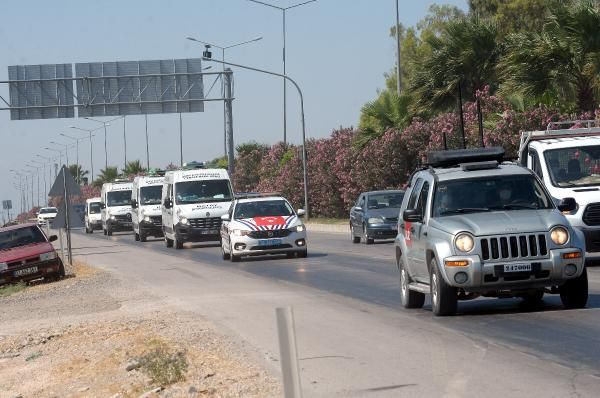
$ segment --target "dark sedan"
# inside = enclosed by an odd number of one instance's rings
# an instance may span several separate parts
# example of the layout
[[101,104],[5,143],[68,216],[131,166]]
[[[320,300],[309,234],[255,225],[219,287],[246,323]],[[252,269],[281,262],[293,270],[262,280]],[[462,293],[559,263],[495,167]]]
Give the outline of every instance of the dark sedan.
[[351,238],[354,243],[360,243],[361,239],[367,244],[372,244],[375,239],[392,239],[396,237],[399,212],[405,192],[401,190],[386,190],[384,191],[377,191],[365,192],[360,195],[350,213],[350,224]]

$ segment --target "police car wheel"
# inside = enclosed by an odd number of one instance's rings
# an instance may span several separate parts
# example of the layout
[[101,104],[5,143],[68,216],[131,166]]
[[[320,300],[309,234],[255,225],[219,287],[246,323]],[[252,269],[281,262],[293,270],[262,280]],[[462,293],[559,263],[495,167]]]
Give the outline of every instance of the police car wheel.
[[134,233],[134,237],[135,241],[140,241],[140,235],[138,233]]
[[424,304],[425,298],[425,294],[419,292],[413,291],[409,289],[410,278],[406,270],[404,265],[400,259],[400,277],[401,299],[402,306],[405,308],[421,308]]
[[165,236],[165,239],[164,237],[166,247],[169,248],[173,246],[173,240],[170,239]]

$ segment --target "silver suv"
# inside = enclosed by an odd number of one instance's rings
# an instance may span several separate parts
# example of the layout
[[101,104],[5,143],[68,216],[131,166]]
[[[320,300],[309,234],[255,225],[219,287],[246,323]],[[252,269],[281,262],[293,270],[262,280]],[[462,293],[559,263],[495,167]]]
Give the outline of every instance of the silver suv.
[[407,308],[419,308],[423,306],[426,292],[432,295],[432,308],[435,315],[453,315],[457,309],[457,301],[481,297],[522,297],[529,305],[540,304],[544,293],[559,293],[563,304],[569,308],[580,308],[586,306],[588,294],[587,275],[584,265],[585,243],[581,232],[571,227],[562,212],[569,212],[577,205],[572,198],[566,198],[557,206],[537,177],[529,170],[513,163],[503,162],[504,152],[500,147],[430,152],[427,166],[418,170],[412,175],[400,210],[399,233],[395,241],[396,259],[400,274],[402,305]]

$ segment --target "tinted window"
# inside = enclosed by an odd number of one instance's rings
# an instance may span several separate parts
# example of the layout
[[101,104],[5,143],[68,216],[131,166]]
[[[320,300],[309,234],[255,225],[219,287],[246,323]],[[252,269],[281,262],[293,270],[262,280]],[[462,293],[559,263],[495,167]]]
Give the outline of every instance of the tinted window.
[[120,206],[125,206],[131,204],[131,190],[125,190],[123,191],[113,191],[107,193],[107,207]]
[[92,214],[99,214],[101,211],[100,203],[96,202],[89,204],[89,213]]
[[408,202],[407,207],[409,209],[414,209],[420,188],[421,182],[422,182],[422,178],[418,178],[420,179],[417,179],[412,188],[411,195]]
[[33,244],[46,242],[46,239],[38,227],[29,227],[27,228],[23,228],[2,232],[0,232],[0,250],[10,249],[11,248]]
[[422,216],[423,214],[424,216],[427,203],[429,191],[429,182],[425,181],[420,192],[418,202],[416,208]]
[[404,195],[403,193],[399,193],[387,193],[369,194],[367,202],[368,206],[368,209],[397,208],[400,208],[401,206]]
[[162,186],[148,186],[140,188],[140,195],[139,204],[144,205],[153,205],[161,203]]
[[591,186],[600,185],[600,146],[583,146],[576,147],[548,150],[544,152],[545,157],[551,180],[553,185],[559,187]]
[[189,181],[176,183],[175,187],[176,199],[176,204],[187,204],[209,202],[229,201],[232,200],[232,196],[229,180],[201,180],[199,181]]
[[293,210],[285,200],[273,200],[271,201],[262,201],[238,203],[238,204],[235,210],[235,219],[241,219],[258,217],[281,216],[290,216],[294,214]]
[[433,217],[455,214],[501,210],[546,209],[552,208],[552,201],[546,194],[542,187],[532,175],[503,176],[462,180],[444,181],[439,183],[436,188],[433,207]]

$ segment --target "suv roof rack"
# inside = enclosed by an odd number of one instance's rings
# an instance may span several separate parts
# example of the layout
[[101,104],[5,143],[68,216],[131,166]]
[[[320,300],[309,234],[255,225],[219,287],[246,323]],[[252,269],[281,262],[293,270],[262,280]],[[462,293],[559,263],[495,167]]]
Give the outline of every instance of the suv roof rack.
[[428,152],[427,161],[428,165],[436,168],[457,166],[466,163],[493,161],[500,163],[504,160],[505,150],[501,147],[490,147],[486,148],[479,148],[461,149],[437,151]]
[[262,197],[279,196],[284,196],[279,192],[247,192],[243,193],[236,193],[234,197],[234,199],[241,199],[258,198]]

